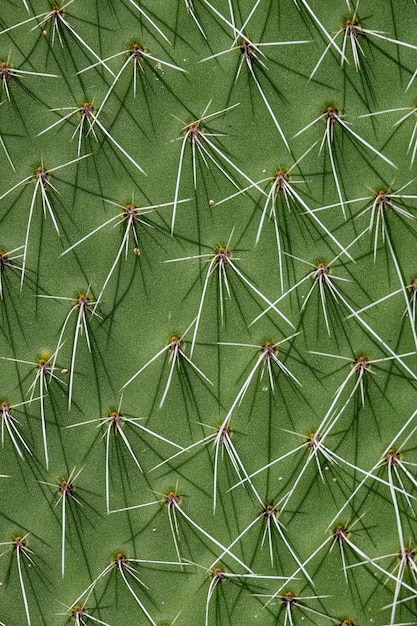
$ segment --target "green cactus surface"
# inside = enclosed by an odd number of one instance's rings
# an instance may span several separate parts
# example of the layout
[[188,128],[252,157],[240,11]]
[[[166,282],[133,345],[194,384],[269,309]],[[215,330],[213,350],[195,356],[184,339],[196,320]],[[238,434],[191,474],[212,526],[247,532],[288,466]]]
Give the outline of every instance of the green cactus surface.
[[189,626],[301,626],[399,626],[417,623],[417,243],[417,5],[411,0],[125,0],[0,0],[0,414],[0,625],[8,626],[118,625]]

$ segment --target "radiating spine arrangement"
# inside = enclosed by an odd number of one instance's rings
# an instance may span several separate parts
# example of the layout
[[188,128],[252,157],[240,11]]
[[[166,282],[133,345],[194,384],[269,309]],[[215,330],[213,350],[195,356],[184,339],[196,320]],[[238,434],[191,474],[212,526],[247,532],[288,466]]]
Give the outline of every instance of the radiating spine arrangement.
[[237,626],[268,625],[405,626],[417,624],[417,328],[417,198],[416,167],[417,3],[411,0],[159,0],[2,0],[0,15],[0,419],[0,626],[63,625]]

